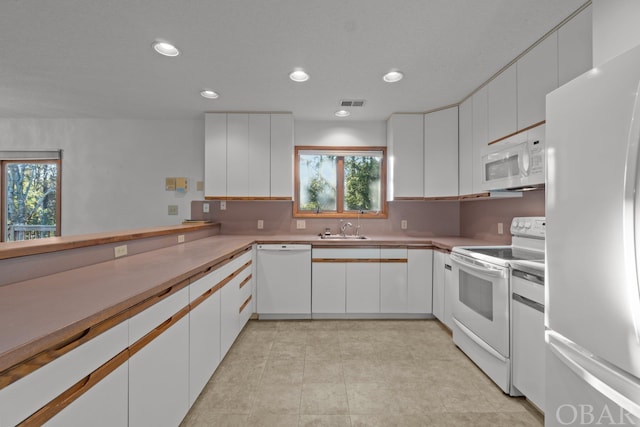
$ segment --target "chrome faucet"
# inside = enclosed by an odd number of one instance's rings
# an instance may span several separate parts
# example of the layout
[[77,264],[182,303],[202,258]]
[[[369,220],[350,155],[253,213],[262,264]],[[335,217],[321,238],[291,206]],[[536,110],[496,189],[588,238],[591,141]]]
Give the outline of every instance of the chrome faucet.
[[346,232],[345,231],[347,227],[349,227],[353,228],[353,224],[350,222],[345,222],[347,223],[342,223],[341,228],[340,226],[341,234],[344,238],[346,236]]

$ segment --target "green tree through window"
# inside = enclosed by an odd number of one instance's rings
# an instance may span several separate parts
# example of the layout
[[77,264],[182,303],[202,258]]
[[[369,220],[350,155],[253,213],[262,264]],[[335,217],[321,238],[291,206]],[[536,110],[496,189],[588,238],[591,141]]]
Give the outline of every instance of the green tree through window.
[[296,196],[295,215],[300,216],[343,216],[356,215],[363,210],[367,215],[379,217],[386,215],[384,179],[384,148],[326,147],[297,147],[296,152]]

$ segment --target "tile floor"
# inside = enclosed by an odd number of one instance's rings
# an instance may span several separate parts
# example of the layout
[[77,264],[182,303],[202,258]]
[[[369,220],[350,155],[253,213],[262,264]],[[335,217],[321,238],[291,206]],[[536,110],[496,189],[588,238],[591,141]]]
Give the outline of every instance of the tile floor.
[[385,321],[365,320],[323,321],[252,321],[247,325],[183,422],[182,426],[490,426],[543,426],[542,417],[522,398],[511,398],[505,395],[459,350],[453,345],[451,337],[436,320]]

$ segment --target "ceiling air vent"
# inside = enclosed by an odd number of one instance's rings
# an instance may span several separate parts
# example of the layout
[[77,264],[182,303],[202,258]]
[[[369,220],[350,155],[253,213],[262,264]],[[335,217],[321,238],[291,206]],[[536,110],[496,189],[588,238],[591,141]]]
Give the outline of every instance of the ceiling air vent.
[[363,100],[342,100],[340,105],[343,107],[363,107],[365,103],[365,101]]

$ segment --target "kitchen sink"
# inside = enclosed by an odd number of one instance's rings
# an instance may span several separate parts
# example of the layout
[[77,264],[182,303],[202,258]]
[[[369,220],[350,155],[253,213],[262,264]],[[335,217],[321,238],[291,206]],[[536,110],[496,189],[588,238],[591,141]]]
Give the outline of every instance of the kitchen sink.
[[369,239],[368,237],[359,235],[339,235],[341,234],[335,235],[328,235],[323,234],[319,235],[320,239],[325,240],[364,240]]

